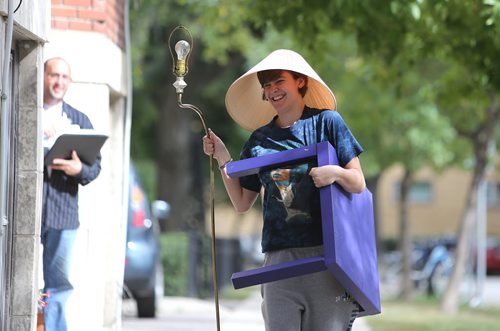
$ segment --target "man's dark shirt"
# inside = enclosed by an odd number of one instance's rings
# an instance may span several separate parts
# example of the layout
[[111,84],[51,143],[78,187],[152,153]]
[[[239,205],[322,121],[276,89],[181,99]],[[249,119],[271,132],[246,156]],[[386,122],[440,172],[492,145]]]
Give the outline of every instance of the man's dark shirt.
[[[101,156],[99,152],[96,160],[92,165],[88,165],[82,162],[82,170],[76,177],[68,176],[62,171],[52,170],[49,177],[47,167],[44,167],[42,225],[57,229],[75,229],[79,227],[78,206],[78,191],[79,185],[85,185],[89,183],[99,175],[101,168]],[[89,119],[86,115],[67,104],[63,102],[63,113],[71,120],[71,124],[79,125],[81,129],[94,129]]]

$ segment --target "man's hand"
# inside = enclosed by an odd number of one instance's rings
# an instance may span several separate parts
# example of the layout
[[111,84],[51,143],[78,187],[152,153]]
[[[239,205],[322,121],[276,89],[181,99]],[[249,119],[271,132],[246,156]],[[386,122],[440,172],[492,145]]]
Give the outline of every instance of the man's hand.
[[82,168],[82,163],[77,154],[76,151],[73,150],[71,155],[71,159],[67,160],[58,158],[54,159],[52,164],[50,167],[54,170],[58,170],[63,171],[66,175],[71,176],[75,176],[79,174],[81,172]]

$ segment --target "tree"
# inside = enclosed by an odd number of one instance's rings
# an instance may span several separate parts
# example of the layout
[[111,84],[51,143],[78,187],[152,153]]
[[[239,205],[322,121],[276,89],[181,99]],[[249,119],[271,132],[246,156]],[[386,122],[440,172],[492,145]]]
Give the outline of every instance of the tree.
[[439,111],[450,120],[457,132],[466,138],[472,148],[474,161],[473,176],[460,226],[458,230],[458,244],[457,257],[453,276],[443,298],[442,307],[445,312],[456,312],[458,304],[458,288],[464,269],[468,240],[467,236],[473,223],[478,183],[483,179],[486,162],[486,152],[491,141],[499,114],[498,96],[500,88],[497,62],[500,57],[500,2],[495,0],[471,1],[452,0],[444,2],[414,1],[377,1],[377,5],[364,1],[306,1],[275,1],[270,11],[268,1],[256,0],[252,5],[250,17],[261,30],[271,25],[279,31],[292,31],[297,40],[314,53],[322,53],[325,45],[323,41],[325,34],[335,30],[355,34],[361,54],[378,58],[388,65],[397,65],[399,59],[403,58],[409,63],[423,63],[419,58],[438,60],[441,64],[436,81],[437,85],[429,85],[436,88],[435,104],[439,106]]
[[500,114],[500,105],[498,101],[500,89],[500,77],[498,67],[495,63],[500,56],[500,1],[486,1],[478,2],[449,1],[445,4],[426,3],[422,5],[422,13],[425,19],[420,22],[424,27],[425,35],[430,37],[430,50],[449,65],[438,85],[436,98],[442,112],[448,117],[458,133],[471,144],[473,161],[472,177],[458,231],[458,242],[455,266],[451,279],[444,294],[441,305],[444,312],[453,313],[457,312],[459,300],[459,287],[464,273],[472,228],[476,218],[478,186],[485,177],[489,146],[494,138],[494,130]]
[[[461,160],[464,152],[470,152],[474,161],[473,177],[460,227],[457,232],[459,238],[457,260],[452,280],[443,298],[443,310],[450,312],[456,311],[458,303],[455,295],[462,276],[468,242],[467,234],[474,220],[475,200],[477,184],[484,176],[487,148],[492,139],[499,112],[498,97],[500,86],[497,62],[500,46],[499,30],[500,2],[496,0],[469,1],[451,0],[445,2],[390,0],[382,0],[375,3],[359,0],[309,1],[275,1],[269,11],[269,1],[257,0],[252,2],[221,0],[201,3],[193,0],[170,1],[167,12],[163,1],[153,1],[151,17],[169,18],[170,23],[179,21],[182,16],[194,26],[194,31],[203,42],[202,62],[219,65],[217,72],[224,71],[223,80],[208,79],[197,92],[201,95],[209,91],[215,97],[225,88],[206,88],[208,82],[215,87],[217,82],[227,85],[242,73],[240,65],[246,62],[254,64],[278,44],[283,48],[291,45],[305,55],[336,93],[342,113],[358,138],[366,143],[367,152],[362,161],[368,176],[376,178],[382,169],[395,162],[403,162],[405,157],[399,151],[408,153],[424,144],[427,155],[421,160],[441,163],[442,149],[436,142],[435,135],[418,117],[423,113],[431,119],[435,110],[439,109],[439,124],[445,117],[468,144],[470,148],[457,148],[454,143],[446,149],[457,163]],[[395,123],[410,123],[412,113],[417,116],[410,127],[418,126],[417,130],[406,130],[402,136],[392,132]],[[156,47],[149,50],[154,59],[168,58],[168,54],[158,55]],[[160,32],[164,23],[150,25],[149,32]],[[246,134],[228,125],[234,136],[242,137]],[[406,163],[409,179],[416,166]],[[371,118],[365,115],[366,103],[374,114]],[[404,82],[408,77],[416,79],[417,84]],[[221,103],[216,113],[224,113]],[[155,82],[154,87],[165,86],[161,80],[159,85]],[[230,73],[222,68],[236,69]],[[172,6],[183,10],[174,12]],[[199,77],[201,82],[207,77]]]
[[[421,70],[422,61],[418,59],[411,38],[406,38],[404,32],[409,18],[413,18],[412,8],[401,6],[379,6],[375,9],[364,2],[354,1],[314,2],[274,3],[275,10],[269,11],[266,1],[258,1],[246,10],[251,13],[246,16],[253,24],[254,29],[261,31],[264,36],[277,34],[282,38],[273,44],[273,48],[285,46],[284,40],[311,61],[320,74],[337,95],[338,109],[367,151],[362,157],[366,175],[375,196],[377,180],[381,171],[394,163],[403,163],[407,175],[403,181],[401,199],[402,244],[407,284],[403,293],[407,298],[411,289],[409,260],[411,239],[407,217],[407,194],[414,172],[425,163],[442,167],[453,159],[453,155],[445,152],[454,133],[440,117],[429,98],[424,82],[429,80],[428,74]],[[385,29],[383,34],[372,27],[376,25]],[[436,121],[442,126],[438,128],[427,120]],[[211,12],[206,7],[205,14]],[[436,139],[423,139],[429,136]]]

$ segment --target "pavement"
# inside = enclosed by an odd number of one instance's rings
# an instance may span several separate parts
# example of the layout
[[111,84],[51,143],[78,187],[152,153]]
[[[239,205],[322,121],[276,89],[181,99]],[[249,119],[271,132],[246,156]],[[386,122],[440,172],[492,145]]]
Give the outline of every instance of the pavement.
[[483,291],[481,296],[479,296],[477,304],[480,305],[489,306],[500,307],[500,275],[496,275],[494,276],[487,276],[485,280]]
[[[135,303],[131,299],[123,301],[122,314],[122,331],[162,331],[166,330],[173,331],[216,331],[215,305],[213,300],[206,300],[182,297],[164,297],[161,303],[158,317],[153,319],[140,319],[136,317],[136,310]],[[244,301],[226,300],[221,300],[219,305],[220,331],[265,331],[260,309],[261,301],[260,293],[257,286],[255,291]],[[482,294],[479,298],[479,305],[484,306],[493,306],[500,307],[500,276],[487,276]],[[353,331],[371,331],[364,318],[357,318],[354,324]],[[380,289],[383,297],[384,289]]]
[[[192,298],[178,297],[165,297],[162,301],[159,316],[154,319],[140,319],[136,317],[135,305],[133,301],[129,300],[124,301],[122,312],[122,331],[162,331],[166,330],[173,331],[214,331],[217,329],[215,312],[215,305],[213,300],[204,300]],[[260,292],[257,290],[246,299],[242,301],[235,301],[221,300],[219,305],[220,331],[263,331],[265,330],[260,308],[262,300],[260,296]],[[354,323],[353,331],[368,331],[370,330],[363,318],[358,318]]]

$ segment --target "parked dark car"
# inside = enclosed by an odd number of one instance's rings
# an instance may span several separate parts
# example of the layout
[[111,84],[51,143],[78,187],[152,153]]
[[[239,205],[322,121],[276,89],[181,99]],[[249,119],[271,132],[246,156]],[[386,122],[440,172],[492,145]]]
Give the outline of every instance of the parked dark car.
[[137,304],[138,317],[155,317],[159,301],[163,297],[164,281],[164,273],[161,259],[159,237],[160,231],[159,220],[167,217],[170,207],[165,201],[156,200],[150,205],[135,168],[131,165],[130,169],[129,186],[127,234],[126,245],[124,279],[124,297],[134,299]]

